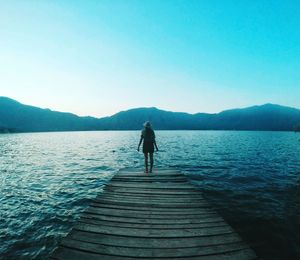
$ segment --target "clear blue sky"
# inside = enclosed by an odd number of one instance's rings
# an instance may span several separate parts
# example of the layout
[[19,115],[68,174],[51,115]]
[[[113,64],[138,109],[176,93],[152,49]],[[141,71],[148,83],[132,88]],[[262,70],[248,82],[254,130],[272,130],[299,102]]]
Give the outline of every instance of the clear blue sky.
[[91,115],[99,117],[135,107],[155,106],[167,110],[193,112],[218,112],[225,109],[267,103],[276,103],[300,108],[300,1],[252,0],[194,0],[134,0],[62,1],[11,0],[0,2],[0,96],[8,96],[24,103],[61,111],[68,111],[81,115]]

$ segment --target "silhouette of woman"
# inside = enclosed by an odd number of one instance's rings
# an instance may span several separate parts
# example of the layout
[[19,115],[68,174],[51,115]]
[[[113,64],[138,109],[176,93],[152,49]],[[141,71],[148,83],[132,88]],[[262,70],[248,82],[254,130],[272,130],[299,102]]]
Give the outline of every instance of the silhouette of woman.
[[140,146],[143,141],[143,150],[145,161],[145,173],[148,174],[148,154],[149,154],[150,160],[150,170],[149,172],[152,173],[153,165],[153,161],[154,145],[156,149],[157,152],[158,150],[158,148],[155,139],[155,134],[153,130],[149,121],[146,121],[144,124],[144,128],[141,133],[141,136],[138,147],[138,151],[140,150]]

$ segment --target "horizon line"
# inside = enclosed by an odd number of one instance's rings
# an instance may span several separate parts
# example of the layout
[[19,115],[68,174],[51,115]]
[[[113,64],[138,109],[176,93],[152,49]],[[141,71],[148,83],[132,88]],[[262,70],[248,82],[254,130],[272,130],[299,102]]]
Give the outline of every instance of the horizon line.
[[66,113],[72,114],[79,117],[90,117],[98,119],[109,117],[113,116],[119,113],[137,109],[156,109],[162,111],[176,113],[183,113],[191,115],[202,114],[207,114],[212,115],[221,113],[227,111],[245,109],[254,107],[258,107],[262,106],[271,105],[289,108],[293,109],[300,110],[300,108],[285,105],[277,104],[269,102],[261,104],[256,104],[248,106],[230,108],[213,113],[207,112],[199,112],[193,113],[182,111],[175,111],[164,109],[159,108],[155,106],[143,107],[135,107],[129,108],[125,110],[121,110],[110,115],[108,115],[100,117],[88,115],[79,115],[75,113],[68,111],[64,111],[54,110],[48,107],[41,107],[29,104],[23,103],[15,99],[5,96],[0,96],[0,100],[2,98],[10,100],[26,106],[29,106],[45,110],[49,110],[53,112]]

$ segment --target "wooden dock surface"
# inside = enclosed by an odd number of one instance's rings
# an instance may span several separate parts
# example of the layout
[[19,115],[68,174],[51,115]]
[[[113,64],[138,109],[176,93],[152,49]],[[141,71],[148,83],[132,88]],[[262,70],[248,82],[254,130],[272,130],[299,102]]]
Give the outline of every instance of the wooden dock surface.
[[51,255],[50,259],[71,260],[108,259],[115,260],[138,259],[232,259],[257,259],[255,253],[227,223],[214,210],[203,197],[200,191],[195,188],[181,172],[175,169],[166,169],[162,168],[147,176],[139,169],[124,169],[119,171],[106,186],[104,190],[90,205],[82,215],[79,221]]

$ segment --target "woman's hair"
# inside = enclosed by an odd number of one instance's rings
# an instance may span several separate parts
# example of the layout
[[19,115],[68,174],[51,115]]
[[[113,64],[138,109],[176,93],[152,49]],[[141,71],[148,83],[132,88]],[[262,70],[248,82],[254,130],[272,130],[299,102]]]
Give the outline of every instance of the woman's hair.
[[150,121],[147,121],[142,125],[146,128],[150,128],[151,129],[152,128],[151,125]]
[[150,127],[145,127],[143,131],[143,135],[145,140],[150,141],[152,141],[153,142],[155,138],[155,135],[153,129]]

